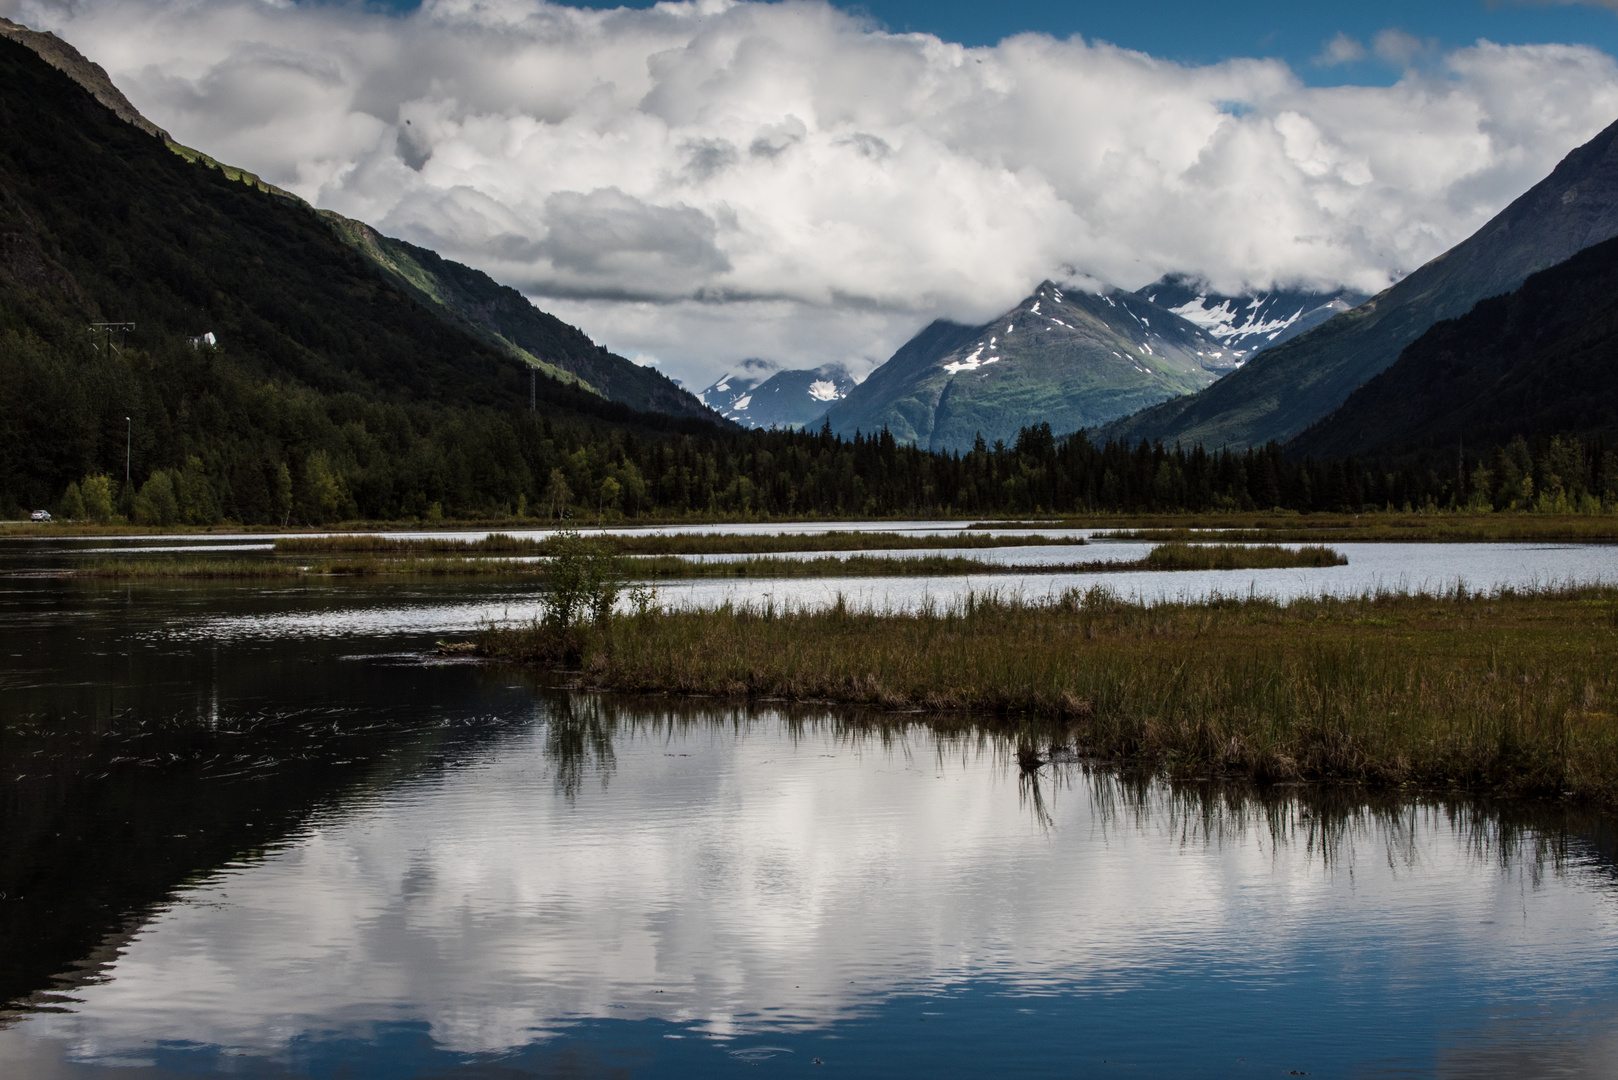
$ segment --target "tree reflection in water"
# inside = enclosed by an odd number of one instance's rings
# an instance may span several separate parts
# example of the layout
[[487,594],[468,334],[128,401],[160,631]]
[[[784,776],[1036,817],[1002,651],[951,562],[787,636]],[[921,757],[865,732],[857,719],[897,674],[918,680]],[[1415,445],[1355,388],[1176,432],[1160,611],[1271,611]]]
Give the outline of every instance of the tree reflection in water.
[[604,790],[616,768],[613,740],[619,725],[619,711],[604,706],[600,698],[584,695],[560,694],[551,701],[546,724],[544,752],[554,769],[555,788],[570,804],[574,804],[590,773],[598,774]]

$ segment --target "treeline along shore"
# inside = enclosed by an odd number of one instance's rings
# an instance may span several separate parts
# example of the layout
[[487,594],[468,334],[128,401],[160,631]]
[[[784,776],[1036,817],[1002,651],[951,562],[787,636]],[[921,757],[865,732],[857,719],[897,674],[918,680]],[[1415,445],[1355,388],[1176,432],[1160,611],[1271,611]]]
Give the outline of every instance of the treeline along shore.
[[841,601],[823,609],[734,605],[705,610],[660,610],[643,595],[634,614],[610,613],[577,601],[570,618],[558,619],[553,608],[528,623],[486,627],[471,647],[485,657],[550,666],[567,685],[603,691],[825,702],[900,710],[953,711],[991,722],[1035,726],[1079,754],[1143,763],[1181,778],[1239,775],[1262,781],[1303,780],[1447,788],[1614,803],[1618,793],[1618,588],[1570,588],[1485,594],[1385,594],[1297,600],[1217,599],[1202,603],[1131,603],[1098,588],[1033,600],[988,593],[911,612],[860,611]]
[[[1239,450],[1091,441],[1083,432],[1057,437],[1044,425],[1024,429],[1015,441],[942,454],[898,443],[886,430],[847,438],[823,430],[729,432],[695,422],[627,416],[618,423],[468,405],[376,403],[257,383],[245,373],[182,349],[161,351],[162,379],[139,352],[100,379],[101,357],[60,356],[42,343],[19,339],[6,345],[17,362],[0,371],[0,430],[13,433],[12,451],[0,450],[0,516],[45,508],[66,519],[154,526],[236,524],[313,526],[353,520],[442,522],[455,520],[860,517],[1184,512],[1198,513],[1280,509],[1310,513],[1443,508],[1598,513],[1618,509],[1618,457],[1599,439],[1520,440],[1435,467],[1415,461],[1290,460],[1275,445]],[[126,444],[134,446],[132,479],[123,481]],[[40,424],[74,437],[39,439]]]

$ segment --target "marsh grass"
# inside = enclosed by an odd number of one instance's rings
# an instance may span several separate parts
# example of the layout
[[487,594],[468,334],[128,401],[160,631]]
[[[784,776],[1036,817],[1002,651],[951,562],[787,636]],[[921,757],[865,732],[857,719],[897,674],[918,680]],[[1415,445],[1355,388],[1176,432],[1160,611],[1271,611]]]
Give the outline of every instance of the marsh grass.
[[[1205,603],[1129,603],[1099,589],[1070,590],[1037,602],[988,592],[910,614],[855,609],[842,601],[820,610],[762,605],[616,615],[584,644],[571,666],[578,686],[623,692],[841,703],[893,711],[920,710],[1055,730],[1074,754],[1132,761],[1174,777],[1241,776],[1261,781],[1327,780],[1618,801],[1618,589],[1591,587],[1498,594],[1379,594],[1293,601],[1216,599]],[[549,652],[543,626],[489,626],[476,637],[483,656],[542,663]]]
[[[1008,564],[955,555],[886,556],[859,554],[800,559],[757,555],[731,560],[701,561],[667,554],[624,559],[594,537],[570,536],[613,561],[613,574],[628,580],[747,578],[879,577],[950,576],[1005,574],[1095,573],[1122,570],[1191,570],[1329,566],[1347,563],[1343,556],[1324,548],[1251,547],[1239,545],[1162,545],[1142,560],[1069,563]],[[555,559],[524,561],[512,558],[441,555],[375,555],[362,551],[356,556],[315,559],[304,565],[282,559],[165,558],[161,557],[106,559],[67,573],[73,576],[126,579],[165,579],[282,578],[316,575],[347,577],[496,577],[547,580],[554,571]]]
[[[927,536],[896,533],[836,531],[806,534],[584,534],[589,541],[617,555],[697,555],[952,549],[979,550],[1006,547],[1046,546],[1083,546],[1083,538],[1030,535],[1000,537],[965,532]],[[538,538],[497,533],[475,539],[433,538],[400,538],[381,535],[359,535],[285,538],[274,541],[277,554],[302,555],[373,553],[400,556],[432,554],[508,554],[542,556],[554,554],[560,533]]]
[[946,576],[1021,573],[1055,573],[1078,572],[1088,568],[1087,564],[1036,564],[1014,565],[961,556],[935,555],[890,557],[854,554],[847,556],[828,556],[808,559],[756,556],[733,560],[700,562],[672,556],[662,556],[624,561],[626,575],[638,578],[771,578],[897,576]]
[[1225,570],[1339,566],[1348,564],[1347,556],[1321,545],[1310,545],[1295,549],[1275,546],[1252,546],[1241,544],[1192,544],[1181,542],[1168,542],[1155,547],[1141,562],[1142,568],[1157,570]]

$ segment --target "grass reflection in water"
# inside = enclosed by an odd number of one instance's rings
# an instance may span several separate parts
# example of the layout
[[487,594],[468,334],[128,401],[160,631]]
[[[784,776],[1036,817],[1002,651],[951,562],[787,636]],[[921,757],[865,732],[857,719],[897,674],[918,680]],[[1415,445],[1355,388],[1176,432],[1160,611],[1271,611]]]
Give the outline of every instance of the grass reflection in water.
[[1063,726],[1065,743],[1077,754],[1147,763],[1171,776],[1238,775],[1261,781],[1308,779],[1387,785],[1411,784],[1612,801],[1618,789],[1618,589],[1590,587],[1478,595],[1385,593],[1279,602],[1257,598],[1150,604],[1126,602],[1103,590],[1071,590],[1039,600],[985,593],[907,613],[855,609],[841,601],[824,608],[778,608],[772,604],[618,614],[591,627],[534,622],[486,628],[476,649],[495,658],[569,666],[577,686],[618,691],[820,701],[1008,719],[1029,715]]

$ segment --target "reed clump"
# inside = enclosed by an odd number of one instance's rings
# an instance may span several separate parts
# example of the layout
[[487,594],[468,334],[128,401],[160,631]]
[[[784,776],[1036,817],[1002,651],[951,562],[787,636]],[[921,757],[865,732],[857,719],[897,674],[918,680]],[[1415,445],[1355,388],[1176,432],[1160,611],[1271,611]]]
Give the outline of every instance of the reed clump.
[[[1260,599],[1144,604],[1123,601],[1103,589],[1071,590],[1038,602],[988,593],[908,614],[859,609],[842,602],[818,609],[749,606],[663,612],[643,602],[637,614],[613,614],[577,642],[570,661],[577,686],[614,691],[841,703],[895,710],[957,711],[978,718],[1041,718],[1064,725],[1076,753],[1148,763],[1172,776],[1240,775],[1263,781],[1327,780],[1379,785],[1411,785],[1618,801],[1618,589],[1569,588],[1485,596],[1382,593],[1281,603]],[[550,662],[552,633],[540,621],[485,629],[476,639],[480,654],[508,660]]]
[[1348,564],[1346,556],[1322,545],[1307,545],[1296,549],[1276,546],[1254,546],[1242,544],[1193,544],[1182,542],[1169,542],[1155,547],[1142,562],[1143,568],[1157,570],[1225,570],[1339,566]]

